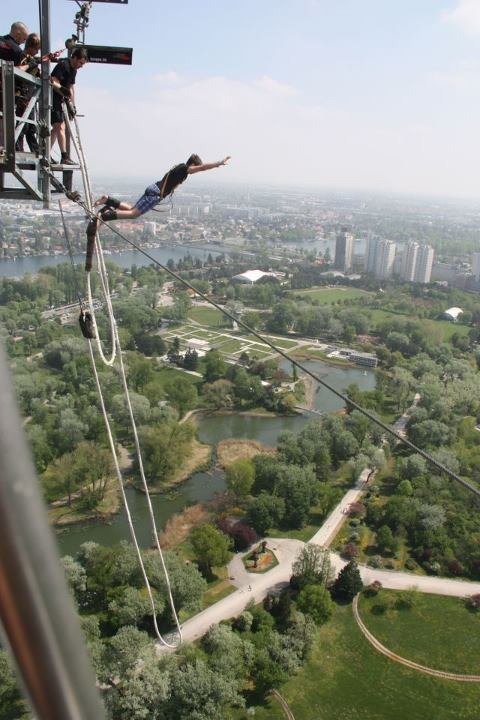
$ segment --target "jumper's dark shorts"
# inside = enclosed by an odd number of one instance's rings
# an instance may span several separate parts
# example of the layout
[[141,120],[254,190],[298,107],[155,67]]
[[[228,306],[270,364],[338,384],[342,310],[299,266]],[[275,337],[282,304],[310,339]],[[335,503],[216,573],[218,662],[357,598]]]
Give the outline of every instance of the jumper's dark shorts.
[[134,207],[139,210],[140,214],[144,214],[160,203],[161,200],[158,186],[155,182],[146,188],[144,193],[139,199],[136,203]]

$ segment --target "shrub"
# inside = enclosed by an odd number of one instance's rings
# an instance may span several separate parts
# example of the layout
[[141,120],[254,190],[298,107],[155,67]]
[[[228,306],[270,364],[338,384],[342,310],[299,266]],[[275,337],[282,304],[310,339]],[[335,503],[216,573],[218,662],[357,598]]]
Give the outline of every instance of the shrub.
[[358,543],[360,539],[360,534],[357,532],[352,532],[349,538],[349,542],[356,543]]
[[379,555],[375,555],[368,559],[367,564],[372,567],[375,568],[379,568],[383,567],[383,560],[381,556]]
[[480,594],[475,594],[465,599],[465,604],[468,609],[472,611],[476,612],[480,611]]
[[363,593],[366,597],[372,597],[377,596],[379,592],[382,588],[382,584],[378,581],[373,581],[372,583],[364,588]]
[[408,570],[412,571],[416,569],[417,565],[417,564],[413,558],[407,558],[407,559],[405,562],[405,568]]
[[414,607],[417,601],[417,594],[415,590],[407,590],[399,593],[398,594],[395,601],[395,608],[398,610],[403,610],[410,609]]
[[342,552],[342,556],[348,559],[351,559],[358,556],[358,548],[356,544],[350,542],[344,545]]

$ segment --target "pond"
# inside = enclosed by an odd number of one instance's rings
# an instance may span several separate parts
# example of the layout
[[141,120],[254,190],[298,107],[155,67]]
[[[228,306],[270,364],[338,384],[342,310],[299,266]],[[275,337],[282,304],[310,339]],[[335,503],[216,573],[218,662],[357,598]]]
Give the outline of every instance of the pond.
[[[198,436],[203,443],[216,444],[222,439],[233,438],[254,439],[266,445],[275,446],[279,434],[286,429],[297,433],[314,415],[310,414],[286,417],[279,417],[230,414],[226,415],[209,415],[198,419]],[[199,472],[177,487],[163,494],[151,496],[158,530],[163,529],[168,519],[191,504],[212,499],[215,494],[225,489],[224,473],[218,470],[211,472]],[[96,522],[70,528],[58,534],[58,538],[61,554],[75,554],[82,542],[93,541],[107,545],[115,544],[123,539],[129,539],[129,530],[123,510],[108,523]],[[350,367],[329,366],[319,361],[305,361],[305,366],[341,392],[350,384],[356,382],[363,391],[375,388],[375,375],[373,371]],[[128,487],[127,495],[140,544],[147,548],[152,542],[147,504],[144,495]],[[320,387],[315,397],[315,409],[328,413],[342,408],[342,401],[325,388]]]

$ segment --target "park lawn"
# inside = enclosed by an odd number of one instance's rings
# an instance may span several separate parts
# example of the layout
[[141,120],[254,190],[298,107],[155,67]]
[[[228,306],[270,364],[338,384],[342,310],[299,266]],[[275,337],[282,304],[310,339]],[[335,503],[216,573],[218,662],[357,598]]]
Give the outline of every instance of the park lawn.
[[230,320],[218,310],[212,307],[200,306],[194,306],[189,310],[188,315],[189,320],[194,320],[202,325],[216,327],[222,327],[230,325]]
[[[215,346],[221,353],[230,354],[242,351],[245,346],[245,342],[240,339],[233,338],[233,337],[224,335],[222,338],[215,341]],[[250,349],[247,346],[246,350]]]
[[299,341],[280,338],[274,336],[264,335],[267,339],[280,348],[286,350],[297,347]]
[[319,300],[325,303],[333,303],[339,300],[345,300],[356,299],[362,297],[372,297],[374,293],[355,288],[337,287],[318,287],[320,288],[315,288],[300,290],[292,290],[290,294],[294,296],[303,296],[307,295],[315,300]]
[[[319,629],[310,659],[279,691],[288,703],[296,720],[406,720],[478,720],[480,701],[480,684],[461,683],[443,680],[428,676],[395,663],[374,650],[357,626],[353,617],[351,605],[337,606],[332,620]],[[273,699],[268,699],[264,707],[256,707],[255,720],[279,720],[283,717],[282,712]],[[237,719],[245,720],[249,717],[245,711]]]
[[203,380],[203,378],[182,371],[171,367],[163,367],[155,371],[154,379],[152,381],[158,386],[165,390],[165,385],[173,380],[180,378],[189,382],[194,385],[200,384]]
[[377,309],[372,309],[367,307],[366,309],[371,317],[371,325],[370,330],[374,332],[377,325],[387,319],[398,318],[405,320],[413,320],[419,323],[429,336],[433,338],[440,343],[450,341],[453,334],[457,333],[461,336],[467,336],[469,332],[470,328],[466,325],[454,323],[447,320],[440,320],[424,319],[387,310]]
[[389,649],[401,656],[418,663],[440,670],[462,674],[473,674],[480,675],[480,616],[466,609],[462,598],[457,598],[416,593],[414,608],[400,610],[390,609],[382,614],[376,614],[374,608],[383,600],[393,603],[400,593],[392,590],[382,590],[377,596],[368,598],[361,595],[359,602],[360,615],[365,624],[377,639]]

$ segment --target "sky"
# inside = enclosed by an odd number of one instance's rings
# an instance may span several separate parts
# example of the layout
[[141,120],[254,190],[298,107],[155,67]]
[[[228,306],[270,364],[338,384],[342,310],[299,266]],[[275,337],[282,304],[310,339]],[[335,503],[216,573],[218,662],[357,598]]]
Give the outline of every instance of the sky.
[[[133,47],[133,66],[86,66],[77,75],[77,106],[81,119],[82,139],[93,178],[118,177],[149,182],[159,179],[171,165],[183,161],[194,151],[208,162],[232,155],[229,166],[212,171],[212,179],[253,185],[263,183],[324,189],[394,192],[480,198],[479,142],[480,128],[480,0],[202,0],[128,0],[128,5],[94,2],[86,35],[86,43]],[[75,29],[73,20],[77,7],[73,0],[50,0],[52,49],[59,49]],[[5,33],[12,20],[24,20],[32,31],[38,30],[37,0],[22,0],[11,17],[9,3],[1,2],[0,18]]]

